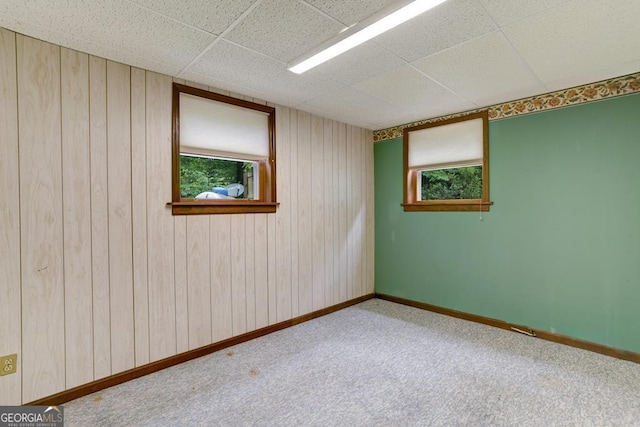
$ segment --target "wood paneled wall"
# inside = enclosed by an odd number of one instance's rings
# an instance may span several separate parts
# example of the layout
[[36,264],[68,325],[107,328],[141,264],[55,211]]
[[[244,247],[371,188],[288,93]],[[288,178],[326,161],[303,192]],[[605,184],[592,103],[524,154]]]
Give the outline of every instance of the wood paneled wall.
[[371,132],[293,109],[277,106],[277,189],[280,206],[276,214],[173,217],[166,205],[171,199],[171,78],[81,53],[0,29],[0,325],[0,355],[19,353],[18,374],[0,377],[0,406],[28,402],[114,374],[373,292],[373,145]]

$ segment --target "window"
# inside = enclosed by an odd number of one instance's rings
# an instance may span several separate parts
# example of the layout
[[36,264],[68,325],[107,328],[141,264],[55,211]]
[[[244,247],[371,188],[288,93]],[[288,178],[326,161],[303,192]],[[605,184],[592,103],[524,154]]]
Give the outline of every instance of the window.
[[172,210],[174,215],[195,214],[243,213],[274,213],[277,207],[275,189],[275,108],[174,83],[173,90],[173,155]]
[[488,119],[487,111],[451,119],[408,128],[403,132],[404,152],[404,201],[403,206],[405,211],[488,211],[491,204],[489,197]]

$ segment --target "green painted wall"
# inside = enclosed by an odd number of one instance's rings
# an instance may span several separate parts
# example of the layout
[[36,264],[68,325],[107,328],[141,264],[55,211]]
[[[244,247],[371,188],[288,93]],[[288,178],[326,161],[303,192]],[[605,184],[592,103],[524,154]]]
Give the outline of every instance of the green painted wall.
[[490,122],[490,179],[492,207],[480,222],[480,213],[446,212],[402,212],[402,138],[375,144],[376,288],[378,292],[499,319],[640,353],[640,94],[597,102]]

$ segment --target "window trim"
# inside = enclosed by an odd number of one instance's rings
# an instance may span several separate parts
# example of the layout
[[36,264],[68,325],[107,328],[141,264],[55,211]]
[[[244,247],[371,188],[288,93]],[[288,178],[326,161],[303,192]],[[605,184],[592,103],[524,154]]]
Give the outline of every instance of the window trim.
[[[492,204],[489,193],[489,148],[488,125],[488,110],[483,111],[449,119],[406,128],[403,131],[403,207],[405,212],[434,211],[476,211],[488,212]],[[418,176],[421,171],[413,170],[408,167],[409,161],[408,155],[409,151],[409,137],[411,132],[433,127],[448,125],[464,121],[478,119],[482,119],[483,127],[483,144],[482,177],[483,195],[481,199],[424,200],[417,200]]]
[[[222,214],[259,213],[275,213],[278,205],[276,197],[276,166],[275,117],[276,109],[272,107],[176,83],[173,83],[172,116],[172,199],[171,206],[173,215]],[[268,121],[269,155],[268,160],[257,161],[259,173],[258,181],[260,183],[257,200],[193,199],[181,199],[180,194],[180,93],[184,93],[253,110],[268,113]]]

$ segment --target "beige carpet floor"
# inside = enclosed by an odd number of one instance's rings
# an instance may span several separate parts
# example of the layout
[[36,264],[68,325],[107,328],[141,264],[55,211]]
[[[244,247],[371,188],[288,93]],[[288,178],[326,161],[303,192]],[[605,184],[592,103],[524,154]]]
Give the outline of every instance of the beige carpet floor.
[[640,426],[640,365],[510,332],[380,300],[374,299],[358,305],[70,402],[65,405],[65,426],[433,426]]

